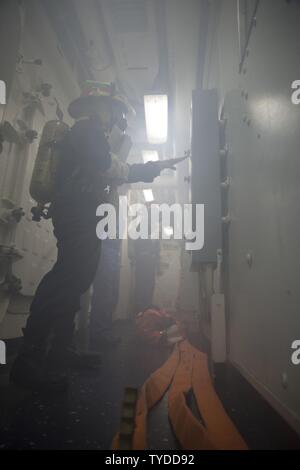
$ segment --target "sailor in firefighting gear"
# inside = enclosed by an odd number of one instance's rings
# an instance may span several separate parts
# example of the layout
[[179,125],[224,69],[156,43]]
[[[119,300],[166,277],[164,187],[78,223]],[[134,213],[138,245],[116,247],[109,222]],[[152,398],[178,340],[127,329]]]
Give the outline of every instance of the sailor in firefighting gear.
[[93,82],[86,82],[82,95],[69,105],[69,114],[77,121],[61,142],[60,151],[61,156],[56,178],[56,194],[51,203],[51,214],[58,250],[56,263],[40,282],[30,308],[30,314],[24,333],[24,343],[12,368],[10,378],[14,383],[34,389],[57,390],[65,389],[68,384],[67,376],[61,373],[69,367],[96,367],[99,363],[99,355],[90,353],[79,353],[72,349],[72,342],[75,316],[80,307],[80,297],[92,284],[100,258],[101,242],[96,234],[97,217],[96,209],[105,199],[105,188],[109,179],[116,184],[131,183],[140,181],[151,182],[159,175],[162,169],[173,167],[174,163],[149,162],[145,164],[127,165],[111,155],[107,137],[114,125],[125,126],[125,116],[132,111],[126,99],[118,95],[113,85],[104,85]]

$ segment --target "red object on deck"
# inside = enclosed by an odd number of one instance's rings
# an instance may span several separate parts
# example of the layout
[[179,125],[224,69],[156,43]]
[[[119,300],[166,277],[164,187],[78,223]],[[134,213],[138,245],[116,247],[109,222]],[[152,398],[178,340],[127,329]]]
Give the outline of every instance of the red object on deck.
[[175,319],[164,309],[149,308],[149,309],[139,313],[136,318],[136,322],[137,330],[138,335],[145,340],[150,344],[156,344],[162,340],[166,333],[168,328],[172,325],[176,323]]

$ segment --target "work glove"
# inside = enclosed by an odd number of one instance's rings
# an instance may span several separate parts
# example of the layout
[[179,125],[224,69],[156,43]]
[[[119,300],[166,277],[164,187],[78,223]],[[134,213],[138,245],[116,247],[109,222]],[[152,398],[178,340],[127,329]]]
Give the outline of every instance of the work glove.
[[184,156],[185,157],[174,158],[161,161],[154,162],[158,167],[160,170],[160,172],[164,170],[165,169],[169,169],[176,170],[176,165],[180,163],[190,157],[190,155],[187,151]]

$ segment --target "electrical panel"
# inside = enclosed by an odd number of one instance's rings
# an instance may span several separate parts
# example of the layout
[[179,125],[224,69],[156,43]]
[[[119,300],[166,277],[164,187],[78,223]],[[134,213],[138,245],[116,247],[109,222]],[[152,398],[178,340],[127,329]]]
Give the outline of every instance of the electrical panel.
[[219,132],[218,105],[218,99],[217,90],[204,90],[200,89],[193,91],[192,102],[192,143],[191,147],[192,155],[191,187],[192,199],[192,204],[204,204],[204,247],[200,250],[195,250],[192,252],[193,262],[192,264],[195,269],[199,263],[215,263],[217,260],[217,250],[222,248],[222,229],[220,171],[220,155]]

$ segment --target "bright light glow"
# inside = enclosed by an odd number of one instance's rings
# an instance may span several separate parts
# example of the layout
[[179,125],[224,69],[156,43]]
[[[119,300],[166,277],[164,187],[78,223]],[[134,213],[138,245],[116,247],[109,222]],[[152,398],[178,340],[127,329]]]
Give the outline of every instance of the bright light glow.
[[161,144],[166,143],[168,135],[168,99],[167,95],[145,95],[144,98],[146,124],[147,136],[149,143],[154,144]]
[[151,189],[146,189],[144,190],[143,191],[144,197],[146,202],[153,202],[154,200],[154,198],[153,193]]
[[170,226],[168,227],[164,227],[164,229],[163,229],[166,236],[170,237],[172,236],[174,232],[172,227]]
[[159,159],[158,152],[154,150],[143,150],[142,152],[143,156],[143,160],[145,164],[146,163],[150,161],[158,161]]
[[253,99],[249,102],[255,123],[260,127],[269,131],[271,129],[277,132],[286,133],[287,128],[291,133],[295,132],[298,126],[298,119],[297,114],[290,112],[290,101],[287,97],[278,95],[272,95]]

